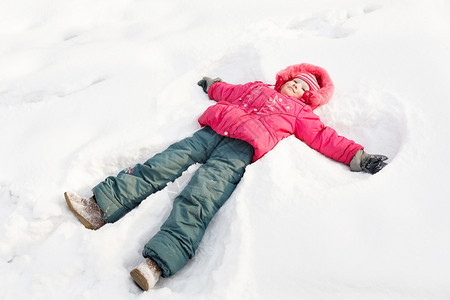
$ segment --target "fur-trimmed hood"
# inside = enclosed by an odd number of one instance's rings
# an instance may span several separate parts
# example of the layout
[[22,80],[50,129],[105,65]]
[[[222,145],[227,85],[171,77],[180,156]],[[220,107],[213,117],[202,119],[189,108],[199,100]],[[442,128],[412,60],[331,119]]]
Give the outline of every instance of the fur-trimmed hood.
[[320,89],[311,93],[311,95],[308,100],[301,99],[313,109],[329,101],[333,94],[334,90],[334,85],[331,79],[326,70],[318,66],[313,65],[305,63],[300,63],[302,64],[292,65],[282,70],[277,73],[276,78],[275,90],[279,92],[282,85],[286,82],[294,78],[297,74],[301,73],[306,72],[313,74],[316,78],[319,84]]

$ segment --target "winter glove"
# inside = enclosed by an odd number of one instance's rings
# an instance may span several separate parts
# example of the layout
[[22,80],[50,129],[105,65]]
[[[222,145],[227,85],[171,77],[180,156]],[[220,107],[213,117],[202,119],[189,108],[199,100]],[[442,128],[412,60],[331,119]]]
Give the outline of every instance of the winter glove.
[[375,174],[388,164],[384,162],[388,157],[381,155],[373,155],[366,153],[362,150],[359,150],[352,159],[350,163],[350,169],[353,171],[363,171],[371,174]]
[[209,77],[203,77],[203,79],[198,82],[198,85],[202,87],[204,92],[207,93],[211,85],[217,82],[222,82],[222,79],[218,77],[214,79],[213,79]]

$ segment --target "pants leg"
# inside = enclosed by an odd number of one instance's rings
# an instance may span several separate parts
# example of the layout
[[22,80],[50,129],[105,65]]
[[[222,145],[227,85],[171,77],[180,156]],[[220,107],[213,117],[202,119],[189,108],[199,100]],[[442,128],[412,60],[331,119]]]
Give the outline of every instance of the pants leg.
[[204,163],[218,144],[224,138],[217,134],[209,127],[205,127],[196,132],[193,136],[173,144],[165,150],[146,161],[144,164],[138,164],[133,168],[129,168],[122,171],[115,177],[111,176],[93,188],[93,191],[97,202],[105,215],[106,222],[113,223],[138,205],[151,194],[164,188],[168,182],[174,181],[177,178],[191,165],[195,163]]
[[187,186],[174,201],[173,208],[168,218],[161,227],[159,232],[145,245],[142,256],[152,258],[162,269],[164,277],[170,276],[184,266],[188,259],[193,257],[208,225],[214,215],[229,197],[242,177],[246,167],[251,161],[255,151],[252,146],[244,141],[228,138],[224,138],[212,153],[209,159],[196,172]]

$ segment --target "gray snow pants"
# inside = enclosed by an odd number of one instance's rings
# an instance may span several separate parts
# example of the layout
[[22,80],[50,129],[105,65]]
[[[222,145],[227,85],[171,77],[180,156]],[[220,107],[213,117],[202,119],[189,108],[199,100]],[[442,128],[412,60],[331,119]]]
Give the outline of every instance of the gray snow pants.
[[194,254],[212,217],[230,196],[243,175],[245,168],[251,161],[254,154],[254,148],[245,141],[225,137],[217,134],[209,127],[204,127],[192,136],[172,145],[162,152],[151,158],[143,164],[138,164],[133,168],[129,168],[122,171],[115,177],[111,176],[107,178],[93,189],[97,202],[104,213],[106,221],[111,223],[116,221],[153,193],[164,188],[168,182],[174,181],[178,177],[191,165],[197,163],[202,163],[188,184],[174,201],[171,213],[158,232],[144,247],[143,256],[153,259],[161,268],[163,277],[170,276],[180,269]]

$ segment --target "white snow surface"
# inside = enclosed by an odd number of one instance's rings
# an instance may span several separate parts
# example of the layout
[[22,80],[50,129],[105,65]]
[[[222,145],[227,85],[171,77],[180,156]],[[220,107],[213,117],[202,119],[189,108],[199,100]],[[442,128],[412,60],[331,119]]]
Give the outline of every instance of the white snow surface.
[[[449,155],[450,3],[446,0],[354,0],[280,1],[85,0],[1,0],[0,19],[0,299],[450,299],[450,222]],[[202,76],[219,77],[232,84],[260,80],[273,85],[277,71],[303,61],[327,68],[337,88],[331,102],[315,110],[322,120],[341,134],[364,145],[367,152],[389,155],[389,165],[376,175],[350,172],[349,168],[316,152],[294,137],[287,138],[262,159],[250,165],[237,189],[213,219],[194,258],[174,276],[159,281],[153,290],[142,292],[132,281],[129,271],[142,262],[141,249],[168,216],[173,200],[199,166],[193,166],[179,179],[153,195],[119,221],[95,231],[86,230],[67,207],[62,192],[71,189],[86,197],[99,181],[146,159],[199,129],[197,117],[213,103],[196,84]]]

